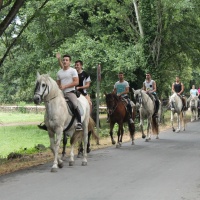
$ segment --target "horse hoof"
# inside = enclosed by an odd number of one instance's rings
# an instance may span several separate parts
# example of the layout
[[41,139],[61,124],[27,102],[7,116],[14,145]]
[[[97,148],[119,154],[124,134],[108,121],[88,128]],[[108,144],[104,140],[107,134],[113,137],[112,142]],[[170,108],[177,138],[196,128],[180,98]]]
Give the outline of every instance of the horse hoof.
[[51,168],[51,172],[57,172],[57,168]]
[[135,145],[134,141],[133,143],[132,141],[132,145]]
[[82,164],[82,166],[87,166],[87,162],[83,161]]
[[149,139],[144,140],[147,142],[149,142]]
[[63,162],[59,163],[58,166],[59,168],[63,168],[64,165]]
[[145,139],[146,137],[146,135],[142,135],[142,138]]
[[91,149],[89,148],[87,148],[87,153],[90,153]]
[[159,139],[158,135],[156,138],[157,139]]
[[73,166],[74,165],[74,161],[69,161],[69,166]]
[[175,132],[175,129],[172,129],[173,132]]
[[112,144],[115,145],[117,143],[114,141],[112,141]]

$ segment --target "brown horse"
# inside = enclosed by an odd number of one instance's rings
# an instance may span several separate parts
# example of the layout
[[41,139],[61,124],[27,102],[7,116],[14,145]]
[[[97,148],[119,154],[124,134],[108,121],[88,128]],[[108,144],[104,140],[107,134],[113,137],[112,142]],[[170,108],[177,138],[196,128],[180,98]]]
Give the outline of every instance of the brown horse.
[[[129,122],[130,118],[130,115],[127,109],[127,100],[121,97],[118,97],[116,94],[112,93],[108,93],[110,94],[105,94],[106,99],[106,103],[109,116],[110,120],[110,135],[113,146],[116,143],[114,139],[113,138],[113,128],[116,122],[118,125],[118,134],[117,132],[118,137],[118,141],[116,147],[120,147],[122,142],[123,133],[124,133],[123,125],[125,122],[128,123],[129,130],[131,139],[132,139],[132,146],[134,143],[134,138],[135,128],[135,124]],[[136,110],[134,105],[132,102],[132,117],[133,121],[134,121],[136,114]]]

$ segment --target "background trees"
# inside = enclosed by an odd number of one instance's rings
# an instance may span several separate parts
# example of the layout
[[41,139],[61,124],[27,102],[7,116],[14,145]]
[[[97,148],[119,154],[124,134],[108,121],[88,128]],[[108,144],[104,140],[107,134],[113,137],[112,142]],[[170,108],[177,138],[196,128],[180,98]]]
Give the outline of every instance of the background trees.
[[[59,68],[54,54],[59,51],[62,54],[68,53],[72,55],[73,61],[81,58],[84,62],[84,69],[90,72],[92,80],[91,92],[95,93],[96,89],[96,68],[99,62],[102,67],[102,73],[101,92],[109,92],[113,89],[113,85],[117,78],[117,73],[124,70],[126,78],[134,88],[140,88],[144,80],[146,71],[150,71],[157,82],[158,88],[158,94],[163,98],[167,97],[170,93],[170,87],[176,75],[180,75],[182,80],[186,86],[186,93],[192,84],[199,85],[199,40],[199,1],[191,1],[176,0],[172,2],[168,0],[103,0],[99,1],[87,0],[68,0],[70,1],[60,0],[54,1],[52,0],[20,1],[21,5],[6,30],[2,24],[15,2],[10,0],[2,2],[0,15],[1,19],[0,30],[2,30],[0,48],[1,56],[0,67],[1,91],[0,98],[1,102],[32,101],[33,92],[37,70],[41,73],[49,73],[54,79]],[[11,3],[6,7],[6,3]]]

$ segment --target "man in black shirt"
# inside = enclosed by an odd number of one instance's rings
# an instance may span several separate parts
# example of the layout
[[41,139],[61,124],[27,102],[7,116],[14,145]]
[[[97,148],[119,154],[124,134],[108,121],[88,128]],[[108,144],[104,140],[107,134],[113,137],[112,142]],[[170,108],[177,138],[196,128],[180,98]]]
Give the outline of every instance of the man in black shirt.
[[180,78],[177,76],[176,75],[176,80],[172,85],[172,92],[174,93],[175,92],[179,95],[182,100],[183,104],[183,110],[187,110],[186,100],[185,97],[182,96],[182,94],[184,91],[184,86],[182,82],[180,82]]
[[83,62],[81,60],[77,60],[75,63],[75,69],[77,70],[79,78],[79,85],[76,86],[76,89],[84,95],[88,101],[90,105],[90,113],[92,110],[92,103],[90,97],[87,93],[87,89],[90,87],[90,83],[91,81],[90,77],[83,69]]

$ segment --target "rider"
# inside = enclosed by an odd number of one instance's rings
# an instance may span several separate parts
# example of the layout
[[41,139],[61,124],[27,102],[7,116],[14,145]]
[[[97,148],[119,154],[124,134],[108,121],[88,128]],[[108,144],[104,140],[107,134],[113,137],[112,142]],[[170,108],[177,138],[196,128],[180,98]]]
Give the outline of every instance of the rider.
[[198,100],[199,98],[198,103],[198,107],[200,110],[200,87],[199,85],[198,92]]
[[82,129],[81,117],[80,112],[78,108],[78,101],[77,97],[75,93],[75,85],[76,87],[79,83],[79,80],[77,71],[74,68],[70,67],[71,57],[68,55],[64,55],[63,58],[63,68],[58,71],[57,76],[57,83],[59,87],[63,92],[64,93],[64,97],[69,99],[72,103],[74,108],[74,113],[77,119],[76,130],[80,131],[84,129]]
[[[78,102],[77,97],[74,91],[75,91],[75,85],[76,87],[79,83],[79,79],[77,71],[73,68],[70,67],[71,57],[72,56],[66,55],[63,56],[62,64],[63,68],[58,71],[57,74],[57,83],[59,87],[63,92],[64,93],[64,97],[69,99],[72,103],[74,108],[74,113],[77,119],[76,130],[79,131],[83,130],[82,128],[81,117],[80,112],[78,108]],[[47,128],[45,124],[43,125],[38,125],[39,128],[45,130],[47,130]]]
[[143,87],[142,89],[146,91],[147,94],[152,94],[154,96],[155,100],[155,111],[154,116],[157,117],[158,117],[159,103],[159,102],[158,98],[156,94],[157,86],[156,88],[156,83],[155,81],[151,79],[151,75],[150,73],[146,73],[146,78],[144,82],[143,83]]
[[[87,90],[90,86],[91,78],[90,80],[90,75],[83,70],[83,62],[81,60],[77,60],[76,62],[75,60],[75,69],[77,70],[79,79],[79,83],[76,87],[77,90],[88,100],[90,107],[90,114],[92,111],[92,102],[89,95],[88,94],[86,88]],[[58,60],[58,62],[61,68],[63,68],[63,64],[61,60],[61,56],[60,53],[57,53],[56,56]]]
[[124,80],[124,74],[123,72],[119,72],[118,75],[119,81],[116,82],[114,86],[114,91],[112,91],[116,94],[118,95],[116,96],[120,96],[126,99],[128,103],[127,104],[127,109],[130,115],[129,117],[130,117],[129,121],[130,123],[134,123],[133,119],[132,118],[132,108],[130,102],[130,100],[128,96],[129,90],[129,84],[128,82]]
[[195,89],[195,85],[192,85],[192,89],[190,89],[190,97],[187,99],[187,103],[189,103],[191,98],[191,94],[193,96],[198,96],[198,91],[199,90]]
[[179,76],[176,76],[176,80],[172,85],[172,92],[177,93],[179,95],[182,100],[183,106],[183,110],[187,110],[186,100],[182,94],[184,90],[184,86],[182,82],[180,82],[180,80]]

